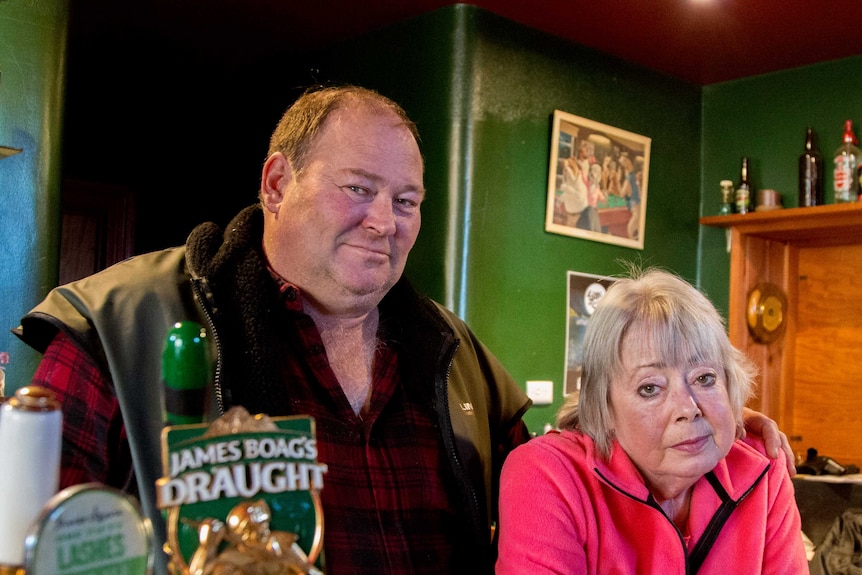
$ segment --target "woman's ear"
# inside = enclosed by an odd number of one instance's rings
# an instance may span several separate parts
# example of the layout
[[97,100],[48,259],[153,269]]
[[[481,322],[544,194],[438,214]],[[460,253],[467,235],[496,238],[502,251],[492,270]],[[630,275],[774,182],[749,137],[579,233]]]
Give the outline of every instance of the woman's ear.
[[280,152],[274,152],[266,161],[262,170],[260,196],[261,202],[265,209],[273,213],[277,213],[282,202],[288,185],[290,184],[293,178],[293,171],[287,158]]

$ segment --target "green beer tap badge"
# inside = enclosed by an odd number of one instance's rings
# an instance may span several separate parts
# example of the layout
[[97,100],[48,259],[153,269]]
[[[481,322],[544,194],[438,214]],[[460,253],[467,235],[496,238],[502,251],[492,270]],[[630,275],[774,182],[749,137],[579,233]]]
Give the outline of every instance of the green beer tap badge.
[[172,573],[186,575],[229,573],[252,573],[323,574],[323,517],[320,497],[326,466],[317,462],[314,420],[307,416],[275,417],[251,415],[242,407],[234,407],[211,424],[167,426],[162,435],[164,476],[157,481],[157,501],[167,520],[167,550]]

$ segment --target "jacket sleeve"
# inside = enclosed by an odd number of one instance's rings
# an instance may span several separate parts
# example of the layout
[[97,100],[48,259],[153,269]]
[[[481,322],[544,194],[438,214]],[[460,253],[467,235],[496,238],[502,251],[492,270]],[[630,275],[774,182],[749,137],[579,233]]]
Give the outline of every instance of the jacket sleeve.
[[118,402],[109,379],[85,350],[80,349],[63,331],[59,331],[48,346],[30,383],[53,391],[62,406],[64,423],[61,465],[60,488],[87,482],[100,482],[120,489],[127,488],[132,469],[131,456]]

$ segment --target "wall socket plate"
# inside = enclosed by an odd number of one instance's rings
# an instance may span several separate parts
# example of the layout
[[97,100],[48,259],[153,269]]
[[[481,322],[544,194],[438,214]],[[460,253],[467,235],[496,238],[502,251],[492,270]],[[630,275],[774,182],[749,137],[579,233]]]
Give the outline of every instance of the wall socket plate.
[[532,380],[526,382],[526,393],[532,400],[534,405],[540,406],[545,405],[549,405],[553,403],[553,381],[545,380]]

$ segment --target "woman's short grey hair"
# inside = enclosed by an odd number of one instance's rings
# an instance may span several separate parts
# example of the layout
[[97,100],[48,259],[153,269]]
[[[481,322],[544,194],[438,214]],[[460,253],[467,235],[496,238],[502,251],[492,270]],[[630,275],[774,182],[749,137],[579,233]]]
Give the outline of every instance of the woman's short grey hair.
[[633,324],[645,328],[658,353],[671,365],[683,365],[694,359],[723,366],[726,378],[728,395],[737,426],[737,437],[741,436],[743,428],[742,411],[752,392],[756,371],[753,363],[730,343],[723,319],[709,300],[691,284],[671,273],[653,268],[643,272],[633,271],[630,276],[616,280],[601,299],[587,326],[583,343],[583,367],[579,392],[571,395],[560,409],[556,425],[561,429],[579,429],[594,440],[600,454],[605,457],[610,456],[613,434],[610,423],[610,390],[612,382],[624,373],[621,343]]

